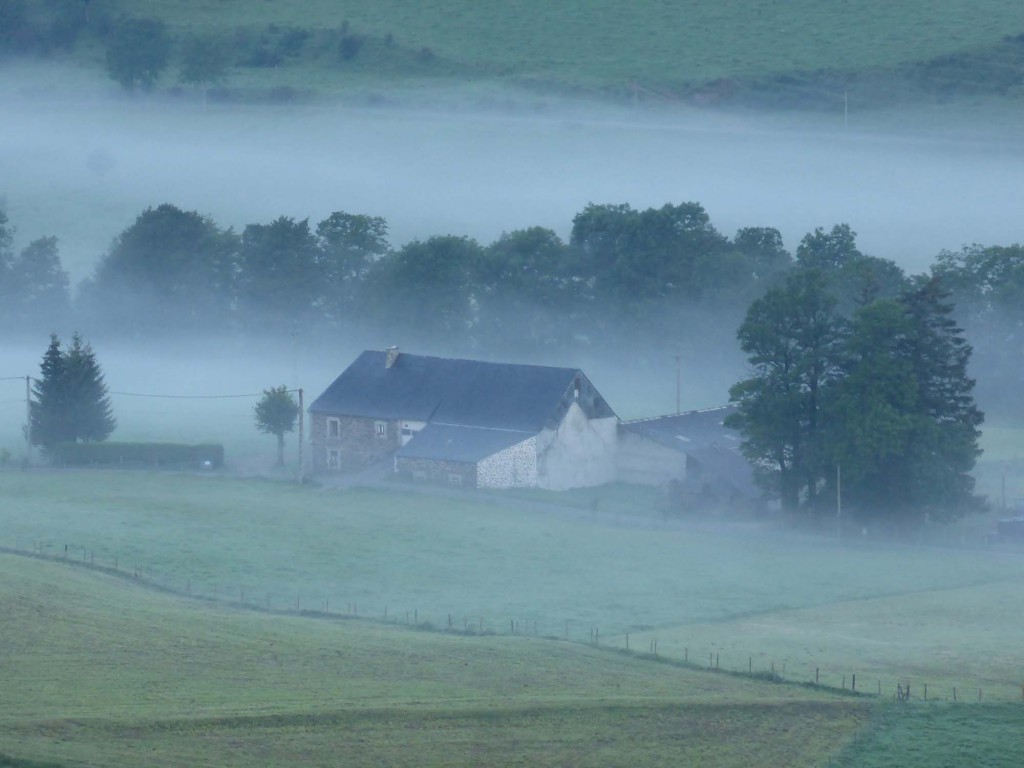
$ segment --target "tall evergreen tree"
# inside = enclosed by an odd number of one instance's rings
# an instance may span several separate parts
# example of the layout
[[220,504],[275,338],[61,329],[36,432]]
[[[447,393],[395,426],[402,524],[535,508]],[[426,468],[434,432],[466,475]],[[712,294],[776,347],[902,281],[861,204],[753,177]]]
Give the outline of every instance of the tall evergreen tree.
[[908,478],[914,504],[933,517],[945,518],[957,516],[980,504],[973,495],[974,481],[970,474],[981,451],[978,445],[979,428],[985,419],[973,396],[975,381],[966,374],[972,350],[952,315],[954,306],[949,300],[950,295],[937,277],[920,278],[900,298],[912,326],[901,351],[914,370],[922,426],[920,436],[912,443],[908,458]]
[[76,333],[71,346],[65,351],[61,351],[59,338],[53,334],[41,364],[41,374],[33,386],[34,399],[31,405],[31,436],[33,444],[49,448],[60,442],[87,441],[104,441],[115,429],[116,423],[102,372],[91,347]]

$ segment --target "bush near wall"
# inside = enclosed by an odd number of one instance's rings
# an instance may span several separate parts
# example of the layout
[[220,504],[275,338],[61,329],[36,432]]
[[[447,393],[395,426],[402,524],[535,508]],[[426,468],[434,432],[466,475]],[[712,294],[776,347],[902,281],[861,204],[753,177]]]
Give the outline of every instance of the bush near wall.
[[221,444],[204,444],[194,445],[167,443],[137,443],[115,442],[73,443],[58,443],[50,449],[49,454],[52,463],[59,466],[94,466],[140,468],[219,468],[223,466],[224,450]]

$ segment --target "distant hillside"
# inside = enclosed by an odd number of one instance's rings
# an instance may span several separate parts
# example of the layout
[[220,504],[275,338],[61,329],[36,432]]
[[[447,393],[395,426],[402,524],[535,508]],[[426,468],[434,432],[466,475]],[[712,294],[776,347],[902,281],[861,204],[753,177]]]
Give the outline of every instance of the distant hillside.
[[1019,97],[1024,91],[1024,21],[1017,0],[920,0],[823,3],[812,0],[732,0],[728,2],[550,2],[482,3],[475,0],[352,0],[341,4],[332,0],[135,0],[1,0],[0,9],[0,49],[68,55],[97,68],[105,67],[105,49],[119,22],[127,16],[156,18],[166,24],[172,42],[170,63],[156,85],[174,88],[195,36],[214,41],[229,65],[214,95],[241,97],[276,91],[282,97],[421,83],[483,82],[522,85],[629,100],[684,101],[703,104],[738,103],[761,106],[818,107],[854,95],[862,105],[898,103],[908,99],[940,100],[977,94]]

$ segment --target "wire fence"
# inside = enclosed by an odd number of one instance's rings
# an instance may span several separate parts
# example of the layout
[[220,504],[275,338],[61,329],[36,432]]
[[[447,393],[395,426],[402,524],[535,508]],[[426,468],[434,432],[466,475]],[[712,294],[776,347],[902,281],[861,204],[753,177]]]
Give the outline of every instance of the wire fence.
[[532,617],[501,617],[462,612],[428,613],[413,607],[390,605],[370,605],[317,592],[255,589],[221,580],[165,573],[107,551],[76,544],[57,545],[47,540],[0,546],[0,552],[71,565],[130,580],[144,587],[176,596],[239,609],[322,620],[354,620],[405,627],[412,630],[474,636],[527,636],[554,641],[570,642],[682,668],[782,684],[803,685],[835,693],[905,702],[1024,702],[1024,682],[982,685],[964,679],[957,683],[926,681],[919,676],[887,676],[779,660],[766,653],[739,654],[734,650],[724,657],[721,650],[711,647],[686,646],[674,641],[667,652],[660,646],[656,632],[602,634],[599,625],[572,619],[555,620]]

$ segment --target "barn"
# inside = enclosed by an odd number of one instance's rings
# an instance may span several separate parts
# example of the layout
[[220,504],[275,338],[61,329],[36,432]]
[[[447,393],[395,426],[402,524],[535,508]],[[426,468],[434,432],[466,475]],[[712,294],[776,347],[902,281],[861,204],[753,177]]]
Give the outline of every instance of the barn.
[[739,433],[725,426],[725,418],[736,410],[733,405],[620,423],[619,430],[618,477],[621,482],[661,486],[668,490],[671,507],[682,510],[695,510],[725,506],[733,508],[758,504],[761,496],[755,482],[752,468],[740,451],[741,437]]
[[327,473],[359,469],[388,460],[396,474],[409,480],[439,482],[475,488],[535,487],[556,490],[598,485],[615,481],[618,418],[584,373],[578,369],[413,355],[393,349],[363,352],[310,406],[313,471]]

